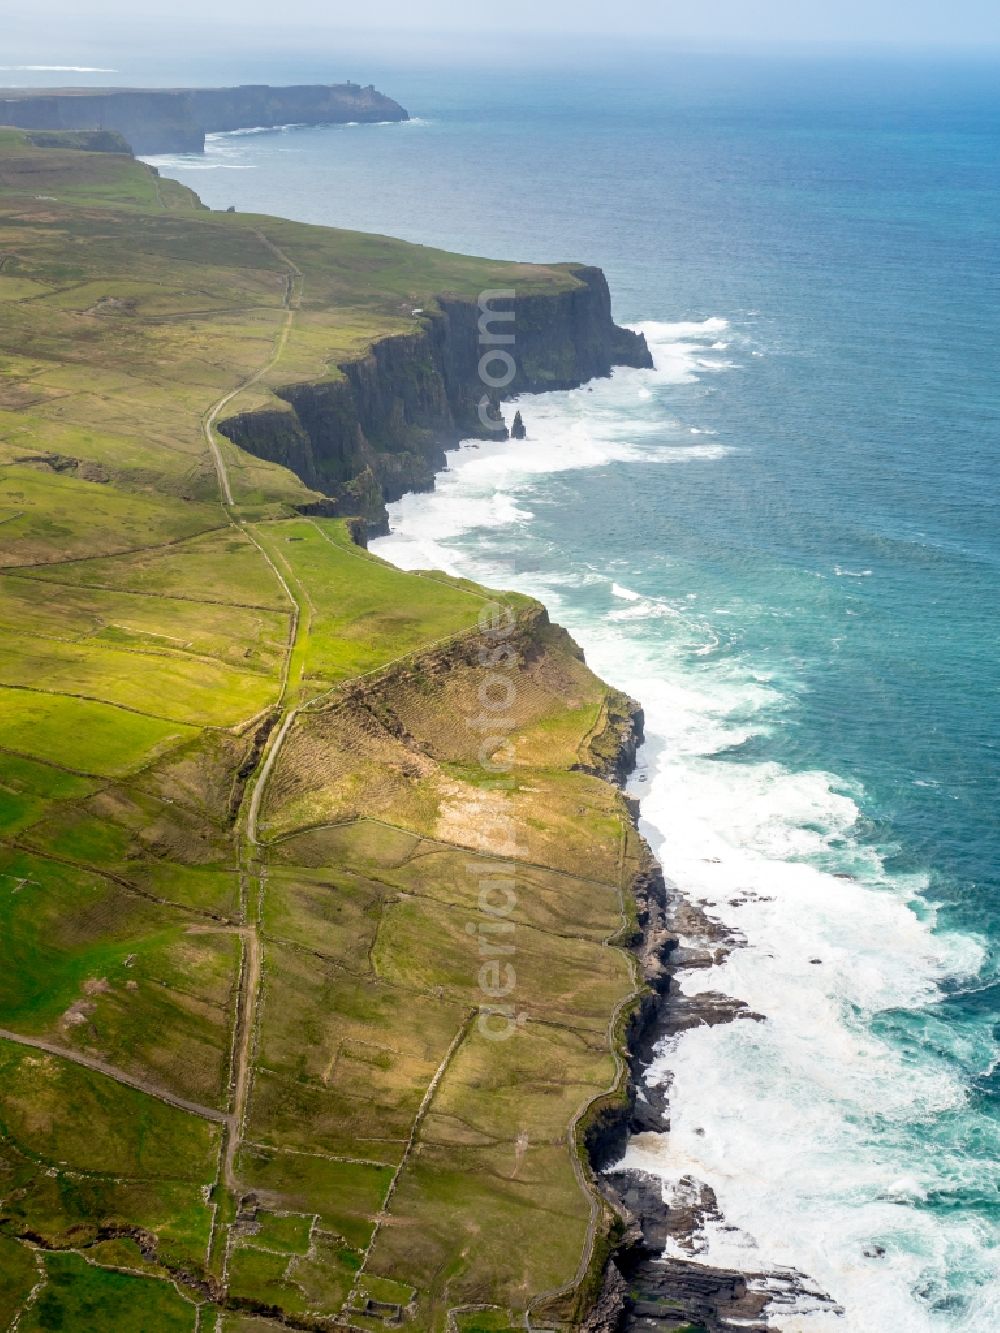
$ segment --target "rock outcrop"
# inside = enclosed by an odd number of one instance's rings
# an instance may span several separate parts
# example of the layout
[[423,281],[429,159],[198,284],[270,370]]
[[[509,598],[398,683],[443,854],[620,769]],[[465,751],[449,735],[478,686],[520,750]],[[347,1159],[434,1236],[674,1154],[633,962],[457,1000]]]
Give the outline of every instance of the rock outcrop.
[[444,450],[464,437],[505,438],[506,426],[491,430],[481,419],[495,414],[498,400],[522,393],[575,387],[594,377],[607,376],[615,365],[647,367],[653,364],[643,336],[614,324],[606,278],[598,268],[569,264],[565,270],[568,281],[552,291],[493,301],[494,311],[513,310],[513,379],[500,391],[486,389],[480,376],[479,309],[474,301],[440,297],[436,308],[422,311],[415,332],[386,337],[374,343],[365,356],[341,363],[334,376],[318,383],[296,383],[274,390],[284,406],[238,414],[219,423],[220,432],[253,455],[282,464],[329,499],[322,511],[332,515],[363,515],[371,532],[386,531],[385,504],[409,491],[431,489],[436,471],[445,465]]
[[666,1188],[659,1178],[619,1164],[631,1134],[669,1131],[669,1081],[654,1086],[642,1077],[658,1045],[694,1024],[761,1019],[743,1003],[712,991],[684,997],[675,981],[678,972],[715,965],[742,942],[719,923],[668,886],[652,854],[632,883],[637,916],[633,945],[647,989],[631,1016],[623,1038],[628,1072],[621,1094],[600,1106],[584,1128],[584,1144],[601,1192],[619,1219],[623,1231],[605,1267],[603,1285],[580,1333],[691,1333],[767,1333],[784,1312],[822,1311],[839,1314],[838,1305],[806,1275],[790,1269],[734,1270],[705,1263],[707,1226],[728,1228],[711,1187],[687,1175]]
[[262,126],[407,120],[409,115],[401,105],[373,89],[348,83],[339,85],[302,85],[283,87],[252,85],[224,88],[146,90],[140,89],[0,89],[0,123],[31,130],[63,130],[114,131],[123,136],[135,154],[204,151],[206,133]]
[[[634,1011],[625,1036],[628,1078],[621,1097],[605,1106],[586,1128],[585,1146],[601,1192],[624,1226],[621,1238],[607,1264],[591,1327],[601,1333],[686,1333],[694,1328],[707,1333],[767,1333],[784,1312],[842,1312],[830,1296],[804,1274],[788,1269],[733,1270],[704,1262],[709,1225],[729,1230],[711,1187],[687,1175],[666,1188],[659,1178],[619,1164],[632,1134],[670,1131],[670,1080],[654,1085],[644,1076],[658,1048],[692,1025],[763,1020],[744,1003],[714,991],[683,995],[676,977],[684,971],[715,966],[743,941],[667,883],[652,853],[632,883],[637,919],[633,944],[648,991]],[[625,746],[621,768],[628,770],[629,746]]]
[[[670,1078],[654,1084],[646,1074],[658,1050],[692,1025],[764,1020],[743,1002],[710,990],[686,996],[679,985],[679,973],[716,966],[745,942],[697,903],[687,899],[666,881],[659,863],[635,827],[644,854],[631,885],[635,914],[630,942],[645,987],[628,1014],[619,1038],[624,1067],[619,1090],[594,1105],[581,1124],[582,1143],[600,1192],[618,1220],[617,1237],[605,1262],[601,1285],[579,1327],[581,1333],[768,1333],[784,1312],[843,1313],[833,1299],[805,1274],[776,1267],[740,1271],[705,1263],[709,1227],[730,1231],[711,1186],[688,1175],[667,1185],[657,1177],[621,1163],[632,1134],[670,1132]],[[604,725],[590,742],[594,763],[585,768],[622,785],[634,770],[643,736],[643,712],[636,702],[612,691]],[[631,814],[637,822],[639,804],[629,799]]]
[[606,1317],[614,1310],[612,1293],[619,1294],[618,1323],[607,1326],[620,1333],[683,1333],[695,1328],[711,1333],[774,1333],[782,1313],[822,1312],[834,1315],[843,1312],[829,1296],[805,1275],[790,1269],[738,1270],[714,1266],[696,1258],[707,1248],[703,1231],[707,1223],[725,1227],[713,1190],[689,1177],[682,1178],[665,1202],[661,1180],[632,1168],[604,1178],[603,1188],[627,1226],[623,1243],[609,1270],[602,1298]]

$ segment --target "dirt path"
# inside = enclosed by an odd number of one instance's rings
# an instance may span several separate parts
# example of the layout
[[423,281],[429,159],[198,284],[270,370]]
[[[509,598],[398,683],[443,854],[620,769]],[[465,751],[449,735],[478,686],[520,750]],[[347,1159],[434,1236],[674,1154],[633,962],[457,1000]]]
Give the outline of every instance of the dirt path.
[[258,930],[254,927],[247,927],[242,933],[244,945],[239,1029],[235,1052],[235,1074],[232,1115],[227,1118],[228,1128],[223,1165],[223,1175],[226,1186],[236,1193],[235,1160],[242,1136],[243,1125],[248,1103],[252,1055],[261,977],[262,952]]
[[[300,630],[301,619],[299,602],[279,567],[236,510],[227,466],[216,435],[215,424],[223,410],[243,391],[262,380],[280,360],[288,340],[303,292],[303,272],[262,232],[255,229],[255,235],[287,268],[283,301],[285,315],[270,357],[263,366],[217,400],[203,417],[203,431],[218,478],[221,499],[227,510],[229,521],[252,541],[280,585],[291,608],[288,639],[280,683],[279,704],[283,707],[288,691],[290,667]],[[238,1193],[235,1165],[247,1113],[252,1082],[252,1065],[263,964],[263,953],[256,910],[251,907],[241,931],[244,947],[240,984],[240,997],[233,1051],[233,1094],[223,1159],[223,1180],[229,1189]],[[257,820],[264,789],[295,716],[295,708],[287,710],[244,794],[245,819],[241,860],[247,880],[256,877],[259,890],[263,889],[265,870],[253,870],[257,845]]]
[[297,309],[301,301],[303,277],[301,270],[272,242],[260,231],[255,229],[254,233],[261,241],[288,269],[283,300],[284,319],[274,346],[273,354],[265,364],[216,401],[203,419],[203,430],[216,471],[224,504],[231,509],[234,504],[228,472],[217,440],[214,426],[220,414],[230,402],[246,389],[259,382],[278,362],[285,349]]
[[250,794],[247,817],[247,839],[255,847],[259,846],[257,835],[260,804],[271,772],[290,729],[297,715],[297,709],[290,709],[286,714],[259,770]]
[[56,1056],[108,1077],[117,1082],[155,1098],[162,1102],[207,1120],[222,1124],[229,1124],[231,1117],[225,1112],[196,1103],[157,1086],[148,1080],[118,1069],[104,1061],[42,1039],[30,1037],[0,1027],[0,1038]]

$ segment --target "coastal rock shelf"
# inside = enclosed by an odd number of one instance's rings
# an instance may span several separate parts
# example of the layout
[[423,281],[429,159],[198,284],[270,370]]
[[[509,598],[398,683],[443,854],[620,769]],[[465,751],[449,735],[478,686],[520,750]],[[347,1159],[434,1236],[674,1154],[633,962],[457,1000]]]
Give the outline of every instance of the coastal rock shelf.
[[347,83],[336,85],[300,85],[294,86],[242,85],[238,87],[148,90],[138,89],[0,89],[0,123],[32,130],[75,130],[118,132],[136,154],[203,153],[206,133],[291,124],[404,121],[409,115],[398,103],[369,86]]
[[[806,1274],[786,1269],[727,1269],[704,1262],[707,1226],[727,1227],[712,1188],[688,1175],[668,1188],[660,1178],[621,1163],[632,1136],[668,1133],[670,1128],[670,1078],[653,1084],[644,1076],[655,1055],[686,1029],[742,1021],[765,1021],[742,1001],[715,991],[682,992],[681,979],[685,972],[716,966],[745,941],[668,883],[644,842],[642,863],[631,884],[637,911],[637,936],[633,944],[647,988],[641,1002],[634,1010],[628,1033],[629,1079],[620,1097],[591,1121],[585,1143],[602,1192],[622,1224],[617,1246],[605,1270],[602,1289],[585,1328],[586,1333],[746,1333],[768,1333],[784,1313],[810,1311],[841,1312],[835,1301]],[[620,779],[630,771],[627,759]]]

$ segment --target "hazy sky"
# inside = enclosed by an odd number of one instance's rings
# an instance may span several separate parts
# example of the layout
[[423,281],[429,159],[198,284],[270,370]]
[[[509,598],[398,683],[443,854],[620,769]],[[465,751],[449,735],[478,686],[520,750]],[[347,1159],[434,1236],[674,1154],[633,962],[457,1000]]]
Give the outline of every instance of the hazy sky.
[[113,18],[122,29],[167,20],[175,28],[229,22],[239,27],[260,26],[281,28],[287,40],[293,29],[377,29],[389,38],[403,31],[470,33],[501,30],[507,34],[563,33],[568,38],[606,33],[624,37],[654,36],[681,41],[713,44],[774,43],[810,44],[829,43],[955,46],[1000,45],[1000,4],[995,0],[786,0],[596,0],[434,0],[378,0],[365,6],[336,0],[150,0],[90,0],[83,6],[76,0],[8,0],[4,7],[21,36],[34,27],[39,35],[58,41],[57,19],[65,15],[74,29],[85,12],[93,36],[99,36],[99,18]]

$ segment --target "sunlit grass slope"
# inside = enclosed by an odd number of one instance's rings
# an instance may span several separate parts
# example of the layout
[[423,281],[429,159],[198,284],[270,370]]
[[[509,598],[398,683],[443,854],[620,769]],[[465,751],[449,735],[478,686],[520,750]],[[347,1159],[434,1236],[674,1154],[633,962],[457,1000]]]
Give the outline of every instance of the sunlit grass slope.
[[[513,778],[502,790],[487,780],[471,717],[482,677],[469,646],[490,593],[444,575],[400,573],[355,546],[348,523],[301,513],[317,497],[287,470],[250,458],[211,431],[214,410],[277,406],[272,387],[327,377],[382,335],[414,328],[413,308],[497,286],[562,291],[568,271],[463,258],[378,237],[205,210],[190,192],[123,155],[85,152],[0,130],[0,1125],[0,1325],[105,1332],[347,1327],[377,1329],[397,1318],[416,1330],[521,1327],[528,1305],[551,1296],[548,1326],[572,1326],[577,1282],[592,1273],[608,1221],[591,1194],[572,1129],[581,1111],[616,1083],[615,1021],[636,983],[618,936],[630,913],[627,887],[638,853],[619,794],[589,771],[607,738],[608,691],[527,599],[501,595],[516,623]],[[516,829],[518,1035],[506,1044],[485,1040],[474,1019],[482,997],[475,927],[478,874],[504,852],[494,832],[504,818]]]

